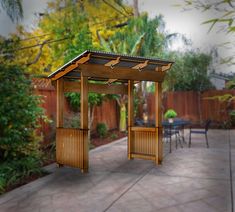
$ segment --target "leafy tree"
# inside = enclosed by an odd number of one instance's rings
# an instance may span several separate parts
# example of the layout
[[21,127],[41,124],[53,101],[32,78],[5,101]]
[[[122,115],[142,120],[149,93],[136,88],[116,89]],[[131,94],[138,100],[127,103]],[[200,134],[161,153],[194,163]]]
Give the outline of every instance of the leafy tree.
[[7,14],[13,22],[19,21],[19,20],[23,18],[23,11],[22,4],[22,0],[1,0],[0,3],[1,7],[5,10]]
[[[176,34],[167,34],[164,30],[164,22],[162,16],[158,16],[153,19],[149,19],[147,14],[142,14],[141,16],[133,18],[129,20],[127,25],[122,28],[118,29],[114,35],[105,39],[101,34],[97,33],[100,41],[101,49],[107,51],[138,56],[155,57],[162,56],[164,51],[166,50],[167,44]],[[126,130],[126,102],[127,98],[123,95],[115,96],[115,100],[116,99],[120,107],[120,122],[119,126],[121,131]],[[139,99],[145,100],[145,92],[147,84],[144,82],[139,84],[139,90],[138,95]],[[141,108],[144,103],[143,101],[142,104],[138,104]],[[138,111],[143,111],[140,107]],[[161,28],[163,30],[157,30]]]
[[172,68],[167,74],[166,79],[164,83],[164,90],[171,90],[176,91],[180,90],[187,91],[193,90],[194,91],[202,91],[207,90],[213,87],[209,79],[208,74],[208,68],[210,64],[211,60],[211,59],[210,55],[194,51],[190,51],[192,52],[181,53],[175,52],[170,53],[169,57],[176,62],[175,63]]

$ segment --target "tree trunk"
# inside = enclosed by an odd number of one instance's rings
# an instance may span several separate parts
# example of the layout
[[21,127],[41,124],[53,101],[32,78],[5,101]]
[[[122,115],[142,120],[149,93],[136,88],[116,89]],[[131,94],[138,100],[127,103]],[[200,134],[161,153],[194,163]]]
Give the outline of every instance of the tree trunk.
[[134,17],[139,17],[139,11],[138,4],[138,0],[133,0],[133,7],[134,13]]

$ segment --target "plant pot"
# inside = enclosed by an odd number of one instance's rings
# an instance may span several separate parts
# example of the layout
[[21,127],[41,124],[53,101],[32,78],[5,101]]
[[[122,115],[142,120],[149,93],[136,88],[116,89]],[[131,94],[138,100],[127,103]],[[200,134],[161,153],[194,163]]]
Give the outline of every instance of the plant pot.
[[173,118],[169,118],[168,121],[169,123],[173,123],[174,121],[174,119]]

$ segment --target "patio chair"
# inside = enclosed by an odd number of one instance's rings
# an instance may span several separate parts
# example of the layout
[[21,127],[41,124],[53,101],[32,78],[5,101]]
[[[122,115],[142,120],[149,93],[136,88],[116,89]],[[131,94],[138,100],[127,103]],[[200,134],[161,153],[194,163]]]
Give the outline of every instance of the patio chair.
[[172,136],[175,135],[175,138],[176,150],[178,146],[178,140],[182,149],[183,147],[183,146],[181,142],[181,138],[180,133],[178,127],[174,127],[172,128],[168,127],[164,127],[163,134],[163,139],[168,143],[169,140],[170,142],[170,151],[169,151],[171,154],[171,146]]
[[197,129],[199,130],[193,129],[190,127],[189,138],[189,149],[191,146],[191,134],[203,134],[205,135],[206,145],[207,143],[207,148],[209,148],[209,146],[207,134],[209,127],[211,123],[211,120],[207,120],[205,124],[205,125],[204,129]]

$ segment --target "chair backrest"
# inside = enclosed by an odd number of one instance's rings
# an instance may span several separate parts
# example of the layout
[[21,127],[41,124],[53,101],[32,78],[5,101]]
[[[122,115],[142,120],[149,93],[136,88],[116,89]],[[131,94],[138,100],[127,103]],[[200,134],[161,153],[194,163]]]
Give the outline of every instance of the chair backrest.
[[205,131],[208,131],[210,125],[212,121],[209,119],[208,119],[205,124]]

